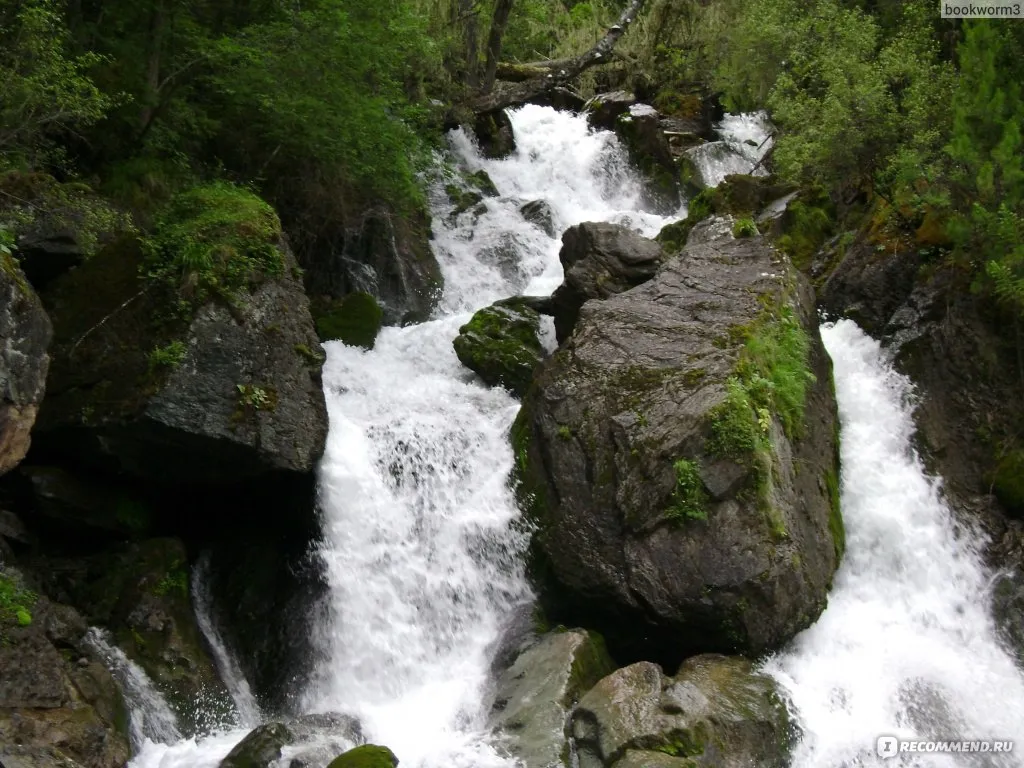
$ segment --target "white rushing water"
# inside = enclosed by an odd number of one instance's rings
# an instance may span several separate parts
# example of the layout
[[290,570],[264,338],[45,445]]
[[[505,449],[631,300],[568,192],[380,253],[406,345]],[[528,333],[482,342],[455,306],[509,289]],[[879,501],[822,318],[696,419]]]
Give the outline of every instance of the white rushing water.
[[97,654],[114,677],[122,693],[129,716],[129,734],[133,753],[143,749],[148,742],[175,742],[181,739],[176,716],[142,668],[129,659],[122,650],[115,645],[106,631],[93,627],[87,633],[86,642]]
[[[794,640],[789,649],[768,662],[766,668],[787,690],[804,733],[793,768],[836,768],[858,766],[923,766],[985,765],[999,768],[1024,765],[1024,677],[999,642],[990,612],[990,577],[980,562],[978,533],[959,529],[941,494],[940,482],[928,477],[912,445],[914,429],[909,381],[893,371],[879,345],[850,321],[845,320],[822,328],[822,336],[833,361],[842,428],[842,504],[848,546],[826,609],[818,621]],[[1008,756],[907,755],[884,761],[876,756],[876,738],[885,735],[906,739],[945,740],[1016,740],[1016,753]]]
[[[444,273],[445,291],[432,321],[404,328],[384,328],[372,352],[329,342],[323,376],[331,428],[319,476],[325,543],[319,552],[327,573],[330,599],[315,638],[325,658],[303,698],[305,712],[341,712],[359,717],[367,740],[388,745],[408,768],[486,768],[514,764],[496,752],[485,731],[489,652],[512,608],[532,598],[522,563],[529,534],[517,526],[518,510],[507,481],[513,458],[507,435],[519,405],[505,390],[485,388],[456,358],[451,343],[474,310],[515,294],[547,295],[561,282],[560,232],[581,221],[615,221],[652,236],[673,219],[640,212],[640,185],[612,133],[590,131],[584,118],[531,105],[511,113],[519,149],[507,160],[485,160],[461,131],[450,135],[452,153],[464,171],[487,170],[501,196],[484,200],[486,211],[469,211],[453,219],[440,182],[433,195],[434,249]],[[213,768],[247,732],[245,728],[170,744],[149,743],[132,762],[133,768]],[[540,199],[550,206],[556,237],[523,219],[519,208]],[[219,646],[199,591],[200,619],[215,651]],[[230,672],[230,655],[217,653],[219,665]]]

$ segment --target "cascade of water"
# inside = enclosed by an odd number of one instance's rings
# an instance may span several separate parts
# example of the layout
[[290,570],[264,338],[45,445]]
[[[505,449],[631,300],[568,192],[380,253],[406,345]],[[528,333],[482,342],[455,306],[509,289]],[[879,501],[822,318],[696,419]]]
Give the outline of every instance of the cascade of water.
[[141,667],[134,663],[111,640],[105,630],[91,627],[86,636],[86,642],[97,654],[114,677],[120,687],[129,715],[129,730],[132,749],[138,752],[147,743],[172,743],[181,739],[176,716]]
[[[788,693],[803,732],[794,763],[798,768],[839,768],[843,766],[953,766],[950,755],[909,755],[882,762],[876,754],[876,738],[885,735],[909,739],[1012,739],[1024,750],[1024,678],[999,642],[990,613],[989,576],[980,562],[978,533],[959,529],[942,497],[940,484],[928,476],[912,447],[913,425],[909,383],[889,367],[880,345],[847,319],[821,329],[833,361],[842,428],[842,503],[848,547],[825,612],[816,623],[765,666]],[[1024,765],[1020,755],[960,757],[964,764],[1003,767]]]
[[[509,766],[487,741],[483,698],[489,670],[488,651],[512,607],[532,598],[522,567],[528,534],[517,525],[518,511],[507,481],[513,458],[506,434],[519,406],[504,390],[484,388],[456,359],[451,342],[471,311],[516,293],[548,295],[561,281],[560,240],[523,218],[521,206],[540,199],[550,207],[555,233],[582,221],[615,221],[651,236],[672,219],[641,212],[639,183],[613,133],[590,131],[583,117],[529,105],[512,113],[518,151],[506,160],[486,160],[462,131],[450,135],[452,154],[465,171],[486,170],[502,194],[485,200],[485,208],[450,217],[451,206],[440,188],[433,192],[434,248],[445,276],[445,291],[433,321],[405,328],[385,328],[371,352],[329,342],[323,380],[330,418],[330,436],[320,472],[325,542],[320,550],[330,586],[326,621],[315,637],[326,658],[303,697],[306,712],[347,712],[359,716],[367,739],[392,747],[407,768]],[[213,768],[246,733],[241,729],[169,746],[149,742],[131,764],[136,768]],[[202,593],[195,596],[203,622]]]
[[192,571],[191,582],[191,596],[198,626],[209,646],[220,678],[224,683],[235,706],[237,725],[242,726],[254,727],[260,723],[262,719],[260,708],[243,673],[225,643],[215,623],[212,612],[212,600],[209,588],[209,553],[203,552]]

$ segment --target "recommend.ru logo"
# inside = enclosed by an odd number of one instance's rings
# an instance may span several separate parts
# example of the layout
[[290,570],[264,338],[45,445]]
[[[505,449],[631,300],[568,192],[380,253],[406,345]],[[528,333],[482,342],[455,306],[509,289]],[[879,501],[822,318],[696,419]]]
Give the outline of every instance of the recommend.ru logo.
[[918,754],[923,753],[1008,753],[1013,751],[1014,742],[1009,740],[938,740],[930,741],[926,740],[900,739],[894,736],[878,736],[876,747],[878,756],[884,759],[893,758],[899,754],[908,753]]

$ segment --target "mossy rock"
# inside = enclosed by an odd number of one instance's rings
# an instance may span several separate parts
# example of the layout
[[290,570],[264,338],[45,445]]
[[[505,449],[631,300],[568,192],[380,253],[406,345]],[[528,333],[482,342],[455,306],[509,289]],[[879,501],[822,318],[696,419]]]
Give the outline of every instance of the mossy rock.
[[488,385],[505,387],[521,398],[528,389],[535,369],[543,357],[543,349],[539,341],[540,317],[536,311],[522,303],[509,301],[497,303],[477,312],[468,323],[460,328],[460,334],[452,343],[460,361],[479,375]]
[[248,734],[219,764],[219,768],[269,768],[280,760],[283,747],[293,741],[294,737],[291,731],[282,723],[269,723],[260,726]]
[[329,764],[327,768],[395,768],[400,762],[391,750],[383,746],[366,744],[348,751],[336,758]]
[[313,307],[317,332],[321,341],[341,340],[346,345],[372,349],[382,326],[383,312],[377,300],[370,294],[363,292],[356,292],[347,295],[340,300],[331,303],[326,306]]
[[997,466],[992,479],[993,490],[998,499],[1007,509],[1010,513],[1018,517],[1024,517],[1024,448],[1014,451],[1000,461]]

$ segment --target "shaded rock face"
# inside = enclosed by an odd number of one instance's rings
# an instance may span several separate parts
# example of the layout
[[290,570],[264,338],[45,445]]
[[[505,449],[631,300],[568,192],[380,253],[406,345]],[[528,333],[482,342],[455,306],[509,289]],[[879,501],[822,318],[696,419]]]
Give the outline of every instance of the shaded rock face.
[[556,233],[554,222],[554,214],[549,204],[543,200],[536,200],[525,204],[520,208],[520,212],[525,220],[535,225],[551,237],[554,237]]
[[583,697],[573,714],[571,728],[576,742],[580,768],[747,768],[782,768],[788,765],[791,734],[787,713],[770,678],[754,672],[750,663],[744,659],[704,654],[687,660],[674,678],[666,677],[655,663],[641,662],[619,670],[600,681]]
[[540,315],[528,306],[513,299],[497,303],[475,313],[470,322],[460,328],[459,336],[452,342],[456,353],[461,362],[476,373],[490,386],[502,386],[521,398],[529,387],[534,371],[543,359],[544,351],[539,339]]
[[[617,659],[656,659],[670,665],[698,651],[759,653],[780,645],[819,616],[843,545],[837,498],[837,419],[830,363],[818,336],[813,297],[805,281],[759,236],[734,239],[731,219],[713,218],[695,228],[682,255],[665,263],[652,280],[629,291],[584,305],[572,336],[540,369],[512,432],[528,514],[535,523],[533,573],[551,619],[601,630]],[[812,374],[798,431],[790,437],[773,410],[752,415],[750,403],[732,389],[749,329],[788,312],[806,337],[806,373]],[[756,461],[717,448],[732,421],[746,424],[748,437],[765,445]]]
[[79,766],[90,768],[120,768],[128,761],[127,714],[116,683],[101,662],[95,658],[84,639],[87,628],[85,621],[72,609],[40,597],[31,605],[32,619],[28,626],[0,626],[0,671],[0,761],[4,765],[49,768]]
[[0,252],[0,476],[16,466],[28,452],[31,432],[44,394],[50,359],[47,352],[52,334],[50,322],[41,303],[16,262],[10,255]]
[[565,727],[570,710],[583,694],[615,668],[600,638],[583,630],[549,632],[521,654],[510,668],[504,671],[496,684],[495,703],[490,719],[490,725],[501,737],[504,748],[513,756],[523,761],[528,768],[550,768],[570,765],[570,749]]
[[484,157],[491,159],[504,159],[515,151],[516,145],[513,127],[510,119],[505,111],[501,110],[497,112],[485,113],[477,115],[471,131]]
[[645,182],[642,202],[643,207],[656,213],[669,214],[677,210],[681,204],[678,180],[678,170],[666,136],[661,125],[661,117],[654,108],[643,104],[635,104],[617,118],[614,130],[626,146],[629,155]]
[[190,560],[181,540],[166,538],[148,540],[112,548],[99,554],[70,558],[51,558],[29,561],[44,580],[43,585],[48,594],[77,606],[91,625],[107,627],[114,641],[128,657],[142,668],[168,701],[184,731],[189,734],[214,724],[203,719],[231,713],[232,704],[209,656],[196,621],[190,593]]
[[590,299],[607,297],[625,291],[650,279],[656,272],[663,258],[662,249],[657,243],[642,237],[622,226],[604,223],[583,223],[567,229],[562,235],[562,247],[559,257],[564,270],[564,280],[552,297],[552,307],[558,341],[563,342],[572,332],[583,304]]
[[636,96],[631,92],[619,90],[598,94],[587,101],[583,108],[590,127],[610,130],[614,129],[617,119],[638,102]]
[[137,277],[138,255],[130,245],[106,249],[77,270],[59,280],[45,297],[55,326],[55,345],[48,397],[37,427],[42,454],[107,470],[174,484],[231,483],[272,471],[310,473],[322,453],[328,427],[318,362],[303,353],[318,346],[303,286],[294,278],[295,262],[286,250],[284,275],[264,280],[232,305],[214,300],[199,308],[186,326],[168,331],[167,309]]
[[391,211],[372,210],[365,213],[360,225],[339,242],[321,244],[304,255],[305,283],[310,296],[317,300],[337,300],[352,292],[365,292],[377,299],[383,309],[385,325],[398,325],[421,321],[428,318],[442,291],[443,279],[440,267],[430,247],[430,219],[426,210],[401,215]]

